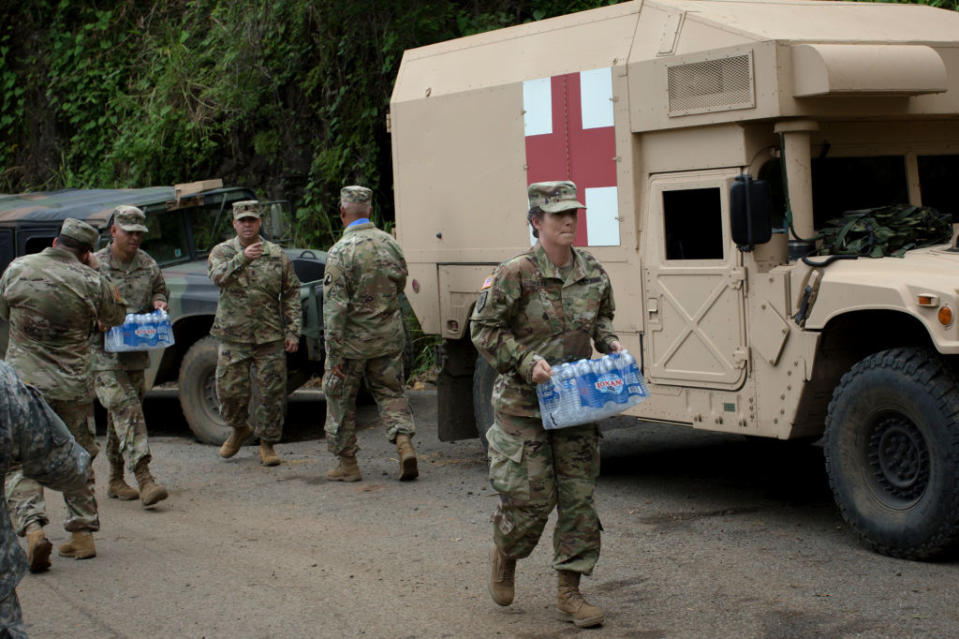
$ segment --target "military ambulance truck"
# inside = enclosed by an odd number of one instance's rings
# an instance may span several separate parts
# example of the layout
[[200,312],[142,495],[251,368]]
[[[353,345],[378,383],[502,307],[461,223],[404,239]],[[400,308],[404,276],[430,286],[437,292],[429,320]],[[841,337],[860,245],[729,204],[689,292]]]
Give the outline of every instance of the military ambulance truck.
[[525,217],[528,183],[571,178],[587,208],[580,216],[576,243],[594,254],[610,273],[616,301],[615,330],[640,363],[652,396],[630,411],[636,417],[695,428],[783,439],[823,438],[828,477],[843,516],[867,546],[889,555],[926,560],[952,554],[959,544],[959,256],[947,222],[945,241],[896,256],[834,260],[808,255],[817,249],[816,232],[848,211],[891,205],[921,205],[959,214],[959,13],[915,5],[789,1],[649,0],[630,2],[405,51],[390,108],[397,233],[410,265],[408,297],[425,332],[442,337],[438,390],[440,437],[449,440],[481,435],[492,421],[489,399],[494,373],[469,342],[469,319],[480,288],[496,264],[530,247],[532,240]]

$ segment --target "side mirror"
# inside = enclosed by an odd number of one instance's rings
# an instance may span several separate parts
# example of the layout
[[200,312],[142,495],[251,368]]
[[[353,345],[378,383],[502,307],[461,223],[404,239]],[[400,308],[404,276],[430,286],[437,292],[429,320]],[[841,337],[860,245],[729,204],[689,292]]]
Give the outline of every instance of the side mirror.
[[748,175],[736,176],[730,190],[730,214],[732,238],[742,252],[751,251],[756,244],[762,244],[771,240],[772,228],[772,200],[768,182],[753,179]]

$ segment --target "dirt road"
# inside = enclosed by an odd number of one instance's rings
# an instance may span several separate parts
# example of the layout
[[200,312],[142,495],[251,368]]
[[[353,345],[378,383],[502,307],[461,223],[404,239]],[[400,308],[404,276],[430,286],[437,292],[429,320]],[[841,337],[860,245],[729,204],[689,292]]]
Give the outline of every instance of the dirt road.
[[[18,590],[32,638],[308,638],[555,637],[586,633],[591,637],[678,638],[876,638],[947,637],[959,635],[959,565],[906,562],[879,556],[860,548],[840,519],[823,476],[821,450],[619,420],[607,425],[597,503],[605,529],[603,554],[593,576],[582,581],[585,594],[608,611],[604,628],[582,632],[554,618],[555,578],[550,568],[552,521],[539,548],[518,566],[516,603],[503,609],[490,602],[485,583],[494,495],[486,483],[484,456],[478,440],[446,444],[435,440],[435,393],[411,392],[417,420],[421,479],[408,484],[394,481],[395,456],[369,406],[361,411],[360,462],[365,481],[355,484],[327,483],[323,478],[332,461],[320,436],[324,402],[314,397],[292,403],[286,441],[277,447],[284,464],[272,469],[260,467],[254,446],[225,461],[187,435],[172,399],[148,399],[155,475],[170,489],[170,498],[152,511],[105,497],[107,466],[102,454],[96,461],[102,528],[96,536],[98,556],[85,562],[55,557],[49,573],[26,576]],[[48,491],[49,535],[56,545],[67,538],[60,525],[65,512],[59,494]]]

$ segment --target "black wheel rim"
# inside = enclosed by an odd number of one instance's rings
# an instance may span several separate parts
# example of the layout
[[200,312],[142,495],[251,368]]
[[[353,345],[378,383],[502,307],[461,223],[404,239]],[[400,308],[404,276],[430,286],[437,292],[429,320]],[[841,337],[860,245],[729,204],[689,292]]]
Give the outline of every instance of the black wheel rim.
[[930,458],[928,446],[919,428],[907,417],[898,413],[889,413],[878,417],[870,428],[866,452],[870,477],[873,487],[887,506],[898,508],[907,508],[919,501],[925,492],[929,482],[930,472]]

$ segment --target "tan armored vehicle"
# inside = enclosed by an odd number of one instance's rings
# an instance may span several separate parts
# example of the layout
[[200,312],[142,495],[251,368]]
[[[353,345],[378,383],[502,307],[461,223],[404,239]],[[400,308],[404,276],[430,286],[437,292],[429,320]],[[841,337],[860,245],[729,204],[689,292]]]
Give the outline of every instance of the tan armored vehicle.
[[947,232],[943,242],[896,256],[835,260],[812,256],[815,233],[848,211],[899,204],[923,205],[959,215],[959,13],[913,5],[790,1],[647,0],[604,8],[406,51],[392,95],[391,114],[397,231],[411,268],[407,295],[425,331],[442,337],[442,372],[438,386],[441,438],[452,439],[481,435],[492,420],[488,401],[494,373],[470,345],[468,320],[479,289],[495,264],[531,246],[525,215],[527,184],[539,180],[574,179],[585,201],[577,242],[601,260],[612,277],[617,305],[616,328],[626,347],[640,359],[652,396],[631,412],[644,419],[727,432],[786,439],[823,436],[828,475],[841,512],[867,545],[882,553],[911,558],[935,558],[955,551],[959,542],[959,393],[956,366],[959,349],[959,256]]

